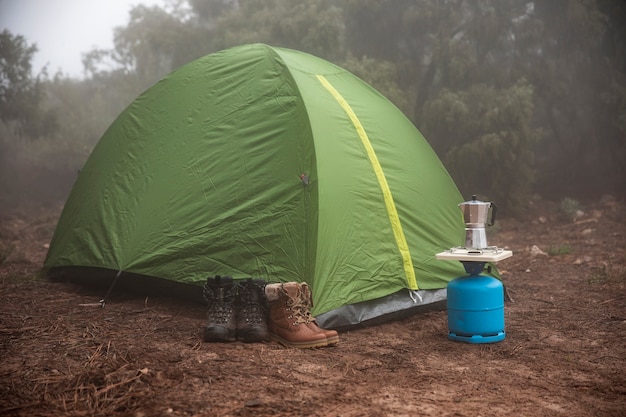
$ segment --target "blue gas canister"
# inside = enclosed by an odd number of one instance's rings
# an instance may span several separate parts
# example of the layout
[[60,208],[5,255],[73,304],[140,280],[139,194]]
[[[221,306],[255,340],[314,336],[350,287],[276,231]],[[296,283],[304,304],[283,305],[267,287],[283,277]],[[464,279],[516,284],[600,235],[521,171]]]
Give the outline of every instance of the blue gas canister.
[[504,314],[504,291],[502,283],[494,277],[483,275],[471,275],[457,278],[449,282],[447,288],[447,302],[449,334],[448,338],[455,341],[470,343],[492,343],[502,341],[505,337]]

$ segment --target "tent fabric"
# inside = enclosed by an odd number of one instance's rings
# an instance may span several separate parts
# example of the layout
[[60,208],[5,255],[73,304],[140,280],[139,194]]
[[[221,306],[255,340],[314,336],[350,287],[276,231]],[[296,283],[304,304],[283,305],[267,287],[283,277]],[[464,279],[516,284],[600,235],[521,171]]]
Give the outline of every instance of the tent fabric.
[[434,254],[463,243],[464,227],[458,204],[464,200],[432,148],[400,110],[370,86],[346,70],[324,60],[302,52],[260,44],[239,46],[200,58],[169,74],[134,100],[109,127],[82,168],[65,205],[54,234],[44,266],[49,269],[68,267],[94,267],[145,275],[192,285],[202,285],[208,276],[261,277],[271,282],[306,281],[312,286],[315,314],[330,317],[342,307],[385,299],[393,294],[445,289],[448,281],[465,273],[460,263],[435,260]]

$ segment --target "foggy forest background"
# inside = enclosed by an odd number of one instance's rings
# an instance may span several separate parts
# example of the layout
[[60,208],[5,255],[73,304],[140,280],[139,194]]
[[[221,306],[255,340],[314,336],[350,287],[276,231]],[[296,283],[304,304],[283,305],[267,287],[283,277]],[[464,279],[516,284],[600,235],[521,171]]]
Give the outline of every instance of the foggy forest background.
[[3,31],[0,35],[0,207],[15,206],[27,201],[44,205],[65,200],[78,171],[105,130],[131,101],[169,72],[201,56],[236,45],[259,42],[311,53],[350,70],[386,96],[413,122],[436,151],[465,197],[476,194],[495,201],[510,213],[520,213],[535,194],[547,199],[595,199],[607,193],[623,198],[626,188],[626,4],[624,0],[306,0],[175,0],[164,7],[135,6],[131,11],[128,25],[114,29],[114,49],[84,51],[84,79],[74,79],[62,74],[34,73],[30,62],[38,49],[18,33]]

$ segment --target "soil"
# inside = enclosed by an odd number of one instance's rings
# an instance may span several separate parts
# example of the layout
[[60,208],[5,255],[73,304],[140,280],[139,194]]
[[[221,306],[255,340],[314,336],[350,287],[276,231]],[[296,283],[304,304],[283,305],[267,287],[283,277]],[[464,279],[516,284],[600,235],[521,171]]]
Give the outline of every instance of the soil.
[[506,338],[499,343],[471,344],[448,340],[447,312],[434,311],[363,329],[341,332],[338,346],[315,349],[289,349],[274,343],[243,343],[215,344],[201,342],[201,331],[205,323],[204,307],[172,299],[118,293],[104,308],[97,307],[102,291],[39,278],[39,274],[61,207],[23,208],[0,213],[0,416],[89,416],[93,415],[158,416],[624,416],[626,410],[626,206],[612,197],[584,204],[583,210],[567,218],[560,203],[537,200],[523,219],[501,219],[488,233],[489,243],[511,249],[514,255],[498,264],[509,298],[505,305]]

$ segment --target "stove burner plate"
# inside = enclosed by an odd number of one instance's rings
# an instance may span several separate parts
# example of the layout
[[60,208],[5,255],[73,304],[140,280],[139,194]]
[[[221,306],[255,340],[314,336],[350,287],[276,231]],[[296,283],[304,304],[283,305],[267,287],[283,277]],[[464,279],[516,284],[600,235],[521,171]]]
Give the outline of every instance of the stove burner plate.
[[497,262],[512,256],[512,251],[494,247],[490,247],[479,249],[461,247],[455,247],[435,255],[436,259],[443,260],[471,261],[482,262]]

